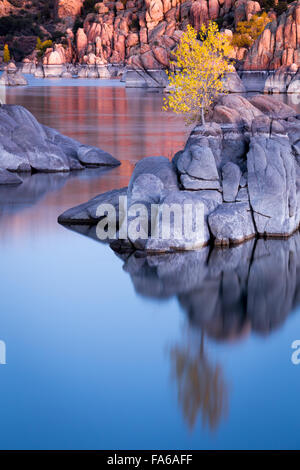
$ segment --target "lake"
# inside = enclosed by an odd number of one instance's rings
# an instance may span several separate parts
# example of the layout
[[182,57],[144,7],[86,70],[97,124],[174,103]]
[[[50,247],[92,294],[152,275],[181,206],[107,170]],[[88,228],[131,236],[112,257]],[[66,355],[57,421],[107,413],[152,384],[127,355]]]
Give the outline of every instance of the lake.
[[92,240],[92,234],[82,229],[87,236],[59,225],[56,218],[66,209],[86,201],[102,192],[127,185],[135,163],[144,156],[163,155],[171,158],[183,145],[189,133],[181,119],[161,111],[163,97],[161,93],[127,88],[115,81],[71,80],[30,80],[30,87],[6,90],[5,102],[26,106],[41,122],[85,143],[98,146],[122,161],[122,166],[111,170],[91,169],[69,174],[36,174],[26,177],[23,184],[14,188],[0,187],[1,309],[0,348],[1,449],[300,449],[300,413],[299,409],[300,367],[293,360],[292,343],[300,338],[300,246],[299,233],[287,241],[252,241],[230,250],[218,250],[143,258],[118,256],[106,245]]

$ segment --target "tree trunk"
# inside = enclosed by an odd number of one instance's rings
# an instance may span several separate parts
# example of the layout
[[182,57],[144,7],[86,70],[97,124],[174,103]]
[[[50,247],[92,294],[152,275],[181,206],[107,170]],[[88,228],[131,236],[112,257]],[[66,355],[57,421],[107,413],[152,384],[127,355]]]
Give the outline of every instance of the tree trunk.
[[204,109],[202,105],[201,110],[201,121],[202,125],[205,125],[205,122]]

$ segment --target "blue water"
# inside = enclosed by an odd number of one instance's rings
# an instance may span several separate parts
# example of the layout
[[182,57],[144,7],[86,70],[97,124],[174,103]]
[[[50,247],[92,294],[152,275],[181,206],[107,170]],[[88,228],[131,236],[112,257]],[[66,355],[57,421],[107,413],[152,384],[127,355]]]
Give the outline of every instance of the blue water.
[[[61,86],[68,87],[72,86],[79,87],[99,87],[99,79],[69,78],[71,79],[63,78],[65,79],[57,78],[45,78],[43,79],[37,78],[30,74],[24,74],[24,76],[27,80],[29,87],[42,87]],[[101,79],[101,88],[106,87],[125,87],[125,83],[117,79]],[[1,76],[3,72],[0,72],[0,78]],[[24,87],[19,87],[24,90]]]
[[[186,270],[181,271],[182,279],[167,274],[161,282],[152,272],[137,266],[136,271],[107,246],[57,224],[57,216],[67,208],[76,205],[105,190],[125,185],[132,169],[125,157],[122,167],[111,171],[85,171],[77,176],[35,175],[25,180],[23,189],[0,190],[1,296],[1,317],[0,340],[6,344],[6,364],[0,364],[0,449],[300,449],[300,413],[299,409],[300,367],[291,363],[291,343],[300,337],[300,313],[297,300],[298,286],[293,284],[292,301],[275,328],[271,321],[261,329],[258,319],[241,320],[242,327],[233,325],[229,332],[225,328],[227,317],[242,318],[241,306],[235,308],[233,286],[221,295],[221,312],[224,324],[219,322],[219,317],[202,321],[210,306],[197,297],[203,284],[209,302],[217,288],[200,282],[203,265],[199,262],[190,279]],[[139,95],[138,114],[130,106],[132,97],[122,88],[122,100],[126,103],[131,127],[122,133],[118,149],[127,156],[134,150],[137,136],[133,125],[145,111],[150,124],[139,137],[147,149],[156,145],[149,130],[158,136],[157,142],[161,142],[164,132],[160,112],[161,96],[154,97],[150,113],[149,95]],[[199,369],[204,396],[200,398],[188,379],[180,385],[174,369],[174,351],[184,356],[186,363],[194,364],[191,370]],[[258,303],[259,308],[266,301],[267,317],[273,318],[273,312],[268,306],[287,276],[287,287],[299,279],[289,264],[290,275],[278,270],[278,275],[270,276],[271,288]],[[31,110],[37,112],[43,102],[43,114],[38,118],[49,119],[51,125],[61,110],[51,108],[45,97],[60,92],[55,88],[37,87]],[[32,90],[8,91],[8,102],[27,102]],[[174,139],[185,136],[180,121],[170,121]],[[115,127],[105,141],[106,149],[114,145],[118,135]],[[202,313],[196,322],[187,305],[190,301]],[[89,138],[97,139],[98,125],[90,131]],[[94,94],[87,93],[85,97],[88,120],[89,101]],[[64,130],[66,123],[57,118],[58,129]],[[270,257],[275,260],[279,250],[271,248]],[[76,118],[76,109],[69,108],[64,110]],[[225,312],[226,295],[230,301]]]

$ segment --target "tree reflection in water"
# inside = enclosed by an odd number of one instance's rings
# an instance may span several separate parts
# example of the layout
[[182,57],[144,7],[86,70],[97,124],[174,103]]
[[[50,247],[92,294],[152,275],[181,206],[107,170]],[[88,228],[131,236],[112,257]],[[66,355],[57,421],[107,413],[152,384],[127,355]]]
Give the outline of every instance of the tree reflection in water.
[[193,429],[200,413],[202,418],[203,425],[208,425],[211,430],[216,429],[220,421],[227,413],[228,396],[226,384],[223,375],[222,369],[219,363],[214,364],[210,362],[204,350],[204,335],[202,331],[200,346],[196,351],[193,351],[190,342],[183,345],[177,345],[171,348],[170,355],[173,375],[177,383],[178,391],[178,400],[190,429]]

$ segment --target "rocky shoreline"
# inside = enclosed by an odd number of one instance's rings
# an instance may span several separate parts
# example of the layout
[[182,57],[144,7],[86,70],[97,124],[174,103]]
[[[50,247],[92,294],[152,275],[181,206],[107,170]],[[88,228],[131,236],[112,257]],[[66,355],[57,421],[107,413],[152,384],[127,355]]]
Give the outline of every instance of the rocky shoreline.
[[[36,78],[100,79],[117,79],[122,81],[127,88],[148,88],[167,89],[168,85],[168,78],[165,70],[161,69],[152,69],[146,70],[130,68],[124,65],[113,64],[101,65],[64,64],[60,65],[46,65],[30,63],[22,63],[20,64],[10,64],[5,68],[1,68],[5,71],[0,78],[0,85],[12,86],[27,85],[28,83],[24,75],[32,75]],[[272,94],[281,93],[298,94],[300,87],[300,72],[293,67],[285,67],[275,70],[232,71],[226,75],[225,80],[227,86],[227,90],[231,93],[241,93],[245,92],[266,93]]]
[[[222,96],[214,109],[210,122],[204,125],[197,125],[192,132],[184,149],[176,154],[171,163],[166,157],[147,157],[137,163],[128,187],[101,195],[88,202],[67,211],[59,217],[59,222],[68,225],[86,224],[88,226],[96,225],[101,218],[97,216],[97,209],[100,203],[108,202],[118,209],[120,195],[127,196],[127,212],[133,204],[140,203],[147,205],[154,203],[160,207],[164,204],[177,204],[183,208],[185,204],[191,204],[194,208],[199,203],[203,204],[205,217],[204,238],[193,240],[171,238],[167,239],[149,237],[145,239],[123,239],[109,240],[116,250],[136,250],[148,253],[193,250],[209,244],[217,246],[228,246],[241,243],[251,238],[258,237],[287,238],[299,228],[300,220],[299,162],[300,152],[300,117],[293,109],[272,97],[258,94],[249,100],[239,95]],[[149,219],[149,226],[159,223]],[[122,220],[118,220],[119,231],[122,225]]]

